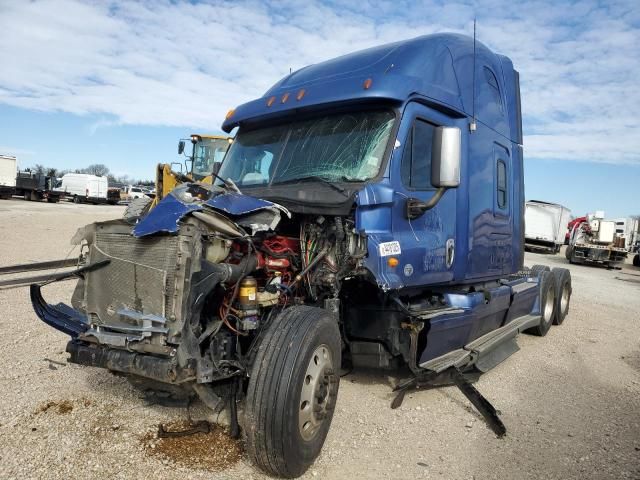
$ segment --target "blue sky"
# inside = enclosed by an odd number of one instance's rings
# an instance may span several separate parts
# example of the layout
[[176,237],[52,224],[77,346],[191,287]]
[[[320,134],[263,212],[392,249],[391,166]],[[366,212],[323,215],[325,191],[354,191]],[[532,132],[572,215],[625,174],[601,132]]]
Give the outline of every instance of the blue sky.
[[227,109],[259,96],[282,76],[299,67],[362,48],[428,33],[447,31],[471,34],[474,15],[478,20],[478,38],[494,50],[510,56],[521,75],[523,106],[527,197],[564,203],[577,214],[599,209],[614,217],[640,213],[640,88],[640,12],[636,1],[580,2],[520,2],[497,0],[483,2],[375,0],[319,2],[265,1],[206,2],[160,1],[121,2],[60,0],[24,2],[0,0],[0,153],[15,154],[23,167],[39,163],[60,168],[79,168],[91,163],[105,163],[116,174],[150,179],[156,162],[177,161],[176,140],[193,132],[216,133]]

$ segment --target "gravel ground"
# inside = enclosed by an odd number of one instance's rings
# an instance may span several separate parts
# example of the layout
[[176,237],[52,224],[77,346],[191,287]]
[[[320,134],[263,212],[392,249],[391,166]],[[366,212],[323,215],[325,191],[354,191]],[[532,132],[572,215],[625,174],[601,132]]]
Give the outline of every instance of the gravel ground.
[[[322,454],[304,478],[411,478],[495,479],[640,478],[640,270],[627,265],[620,271],[566,264],[563,253],[555,256],[527,254],[526,264],[540,263],[571,268],[574,289],[569,316],[562,326],[554,327],[544,339],[523,335],[518,340],[521,350],[478,380],[477,387],[500,411],[508,432],[505,438],[497,439],[456,388],[443,388],[409,394],[399,410],[390,410],[391,395],[387,376],[353,373],[342,379],[336,414]],[[184,422],[190,416],[186,409],[148,405],[127,382],[105,371],[66,364],[64,350],[67,337],[39,321],[31,310],[27,289],[0,290],[0,400],[0,478],[264,478],[218,430],[211,433],[211,444],[201,445],[203,457],[230,452],[226,462],[180,461],[190,444],[163,444],[153,436],[160,422]],[[89,222],[119,217],[124,207],[34,203],[17,200],[0,201],[0,265],[64,258],[70,250],[69,240],[77,228]],[[60,282],[44,289],[49,301],[69,301],[74,282]],[[204,415],[203,406],[195,404],[190,413],[193,418]]]

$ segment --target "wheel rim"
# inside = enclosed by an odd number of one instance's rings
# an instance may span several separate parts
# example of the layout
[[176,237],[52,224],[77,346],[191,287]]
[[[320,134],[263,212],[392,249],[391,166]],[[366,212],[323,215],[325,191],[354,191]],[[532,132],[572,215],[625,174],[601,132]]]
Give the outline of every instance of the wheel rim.
[[333,395],[334,384],[333,380],[334,372],[331,351],[327,345],[322,344],[316,348],[311,357],[302,381],[299,409],[299,430],[303,439],[308,441],[314,438],[327,418],[329,412],[331,399]]
[[555,293],[553,289],[550,289],[547,294],[546,298],[543,312],[543,316],[545,323],[550,323],[553,319],[553,314],[555,299]]
[[567,310],[569,303],[570,294],[569,290],[568,285],[565,285],[562,291],[561,296],[560,305],[561,309],[561,313],[564,314]]

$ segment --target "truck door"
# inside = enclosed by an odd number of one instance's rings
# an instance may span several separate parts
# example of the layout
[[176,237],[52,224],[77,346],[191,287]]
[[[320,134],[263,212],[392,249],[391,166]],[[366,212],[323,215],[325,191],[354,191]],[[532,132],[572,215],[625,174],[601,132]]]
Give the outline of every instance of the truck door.
[[509,149],[503,145],[503,137],[479,121],[477,131],[470,136],[469,171],[469,194],[468,198],[469,218],[469,263],[466,278],[479,278],[500,273],[510,273],[512,262],[512,238],[513,234],[512,211],[515,201],[514,196],[512,160]]
[[431,185],[431,161],[433,136],[436,126],[455,126],[450,118],[421,104],[411,102],[405,110],[398,136],[390,172],[390,181],[395,191],[393,211],[393,238],[399,242],[401,251],[397,273],[402,279],[405,286],[413,286],[447,282],[453,279],[453,262],[455,257],[456,209],[456,189],[448,190],[436,205],[417,219],[408,220],[406,213],[406,203],[409,197],[427,201],[435,194],[436,188]]

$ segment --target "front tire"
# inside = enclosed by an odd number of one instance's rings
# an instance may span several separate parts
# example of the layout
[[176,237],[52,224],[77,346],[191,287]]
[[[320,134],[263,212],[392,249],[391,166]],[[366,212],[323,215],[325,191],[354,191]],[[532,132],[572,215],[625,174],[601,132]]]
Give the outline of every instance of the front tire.
[[292,306],[283,311],[267,325],[265,335],[259,346],[252,368],[247,392],[244,422],[247,450],[254,463],[263,470],[275,476],[294,478],[303,474],[319,455],[331,423],[338,393],[341,358],[341,341],[337,321],[323,309],[305,306]]

